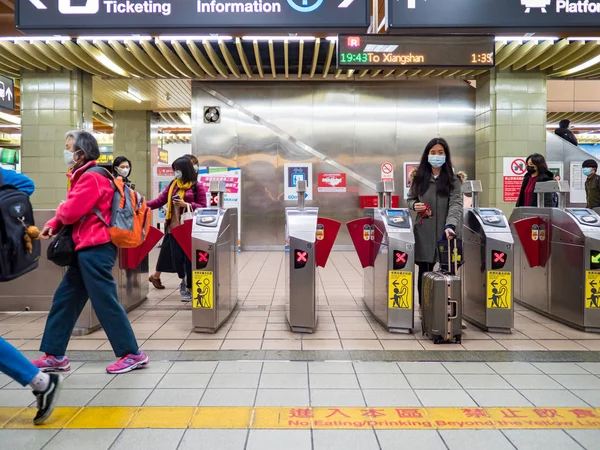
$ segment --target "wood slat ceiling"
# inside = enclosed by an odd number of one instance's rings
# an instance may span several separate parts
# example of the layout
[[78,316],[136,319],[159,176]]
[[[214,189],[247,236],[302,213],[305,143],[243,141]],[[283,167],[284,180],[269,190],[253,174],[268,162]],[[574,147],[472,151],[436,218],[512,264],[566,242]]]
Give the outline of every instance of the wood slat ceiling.
[[547,114],[547,124],[556,124],[563,119],[567,119],[571,121],[571,124],[576,124],[578,128],[600,128],[600,112],[551,112]]

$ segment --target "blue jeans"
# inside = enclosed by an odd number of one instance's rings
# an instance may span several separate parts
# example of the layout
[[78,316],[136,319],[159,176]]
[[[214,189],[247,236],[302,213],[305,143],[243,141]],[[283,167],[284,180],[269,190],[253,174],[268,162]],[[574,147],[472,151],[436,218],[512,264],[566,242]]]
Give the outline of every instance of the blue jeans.
[[40,370],[36,367],[19,352],[16,348],[0,337],[0,372],[4,373],[19,383],[23,386],[28,385]]
[[138,351],[138,345],[133,331],[125,311],[118,300],[116,284],[112,274],[112,269],[115,264],[117,255],[117,248],[112,243],[86,248],[77,252],[77,265],[69,267],[54,295],[52,306],[47,321],[40,349],[44,353],[55,356],[64,356],[69,340],[77,320],[89,298],[96,314],[107,335],[116,356],[121,357]]

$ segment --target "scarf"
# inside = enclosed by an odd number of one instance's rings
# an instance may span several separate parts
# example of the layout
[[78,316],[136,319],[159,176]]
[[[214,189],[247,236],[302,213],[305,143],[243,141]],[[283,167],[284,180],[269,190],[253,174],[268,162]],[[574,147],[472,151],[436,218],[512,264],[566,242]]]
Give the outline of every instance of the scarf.
[[166,220],[171,220],[173,203],[172,200],[174,193],[176,186],[177,188],[177,194],[183,199],[184,199],[186,191],[192,188],[193,182],[185,183],[178,179],[175,179],[171,184],[169,188],[167,205]]

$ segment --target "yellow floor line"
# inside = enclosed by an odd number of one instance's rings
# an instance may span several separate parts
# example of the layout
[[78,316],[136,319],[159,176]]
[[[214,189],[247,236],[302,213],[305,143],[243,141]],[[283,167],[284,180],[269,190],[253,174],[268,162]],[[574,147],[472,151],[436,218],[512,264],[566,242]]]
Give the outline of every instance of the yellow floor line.
[[249,407],[67,407],[57,408],[48,423],[39,427],[33,425],[32,420],[35,414],[35,408],[0,408],[0,428],[11,429],[30,429],[34,428],[67,429],[162,429],[166,428],[185,429],[247,429],[395,429],[600,429],[600,409],[588,408],[430,408],[363,408]]

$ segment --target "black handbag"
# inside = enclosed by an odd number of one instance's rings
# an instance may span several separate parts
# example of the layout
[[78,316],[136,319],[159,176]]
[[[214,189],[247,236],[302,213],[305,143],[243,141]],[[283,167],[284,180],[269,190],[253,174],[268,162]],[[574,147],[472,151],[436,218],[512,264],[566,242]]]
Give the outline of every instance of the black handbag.
[[65,267],[71,265],[76,262],[75,247],[72,235],[72,226],[68,225],[63,227],[59,233],[52,240],[47,250],[47,259],[60,267]]

